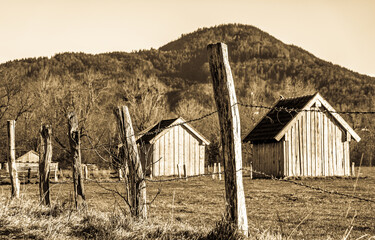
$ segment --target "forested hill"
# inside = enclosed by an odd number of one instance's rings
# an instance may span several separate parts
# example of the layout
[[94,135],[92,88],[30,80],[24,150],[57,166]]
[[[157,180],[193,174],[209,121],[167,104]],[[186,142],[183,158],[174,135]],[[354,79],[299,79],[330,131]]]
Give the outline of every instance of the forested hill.
[[[0,107],[0,126],[3,133],[0,143],[6,147],[5,119],[17,119],[17,133],[18,155],[30,149],[38,150],[38,131],[42,121],[52,124],[54,134],[61,144],[57,144],[55,158],[63,163],[67,156],[63,146],[68,146],[66,135],[66,113],[75,109],[81,120],[81,126],[84,132],[92,137],[92,143],[85,140],[84,144],[98,144],[98,146],[116,144],[116,127],[112,109],[119,104],[129,104],[136,130],[139,131],[164,118],[180,115],[187,119],[193,119],[216,109],[213,99],[206,53],[206,48],[209,43],[224,42],[228,45],[231,66],[239,102],[270,106],[281,95],[287,97],[307,94],[318,91],[338,110],[364,111],[374,108],[374,78],[357,73],[325,61],[298,47],[285,44],[268,34],[252,26],[235,24],[230,24],[197,30],[165,45],[159,49],[143,50],[131,53],[119,52],[105,53],[96,55],[81,53],[62,53],[49,58],[31,58],[8,62],[0,65],[1,102]],[[217,120],[213,116],[193,125],[212,141],[214,147],[218,140]],[[257,114],[257,109],[240,108],[242,127],[244,135],[261,114]],[[359,115],[344,116],[355,129],[375,127],[371,117]],[[91,151],[85,151],[83,161],[96,162],[98,158]],[[4,160],[6,155],[5,149],[0,149]],[[99,149],[104,153],[109,149]]]

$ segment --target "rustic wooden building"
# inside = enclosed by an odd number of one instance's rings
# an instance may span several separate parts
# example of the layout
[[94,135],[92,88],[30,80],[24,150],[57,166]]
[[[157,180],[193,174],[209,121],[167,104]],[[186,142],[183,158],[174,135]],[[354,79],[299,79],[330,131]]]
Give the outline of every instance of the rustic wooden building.
[[205,164],[205,146],[211,144],[207,139],[191,126],[185,122],[185,120],[180,117],[173,119],[163,120],[143,132],[142,136],[137,141],[139,148],[143,168],[149,169],[148,174],[152,174],[152,176],[166,176],[184,174],[184,166],[185,164],[187,176],[202,174],[204,174]]
[[[30,151],[26,153],[18,158],[16,160],[17,171],[22,172],[27,172],[30,168],[31,172],[38,172],[39,170],[39,154],[36,152],[32,150],[30,150]],[[58,163],[52,163],[54,162],[50,163],[50,171],[57,171],[58,167]]]
[[[251,142],[253,146],[252,164],[254,169],[271,175],[280,177],[303,176],[346,176],[350,175],[350,167],[349,144],[352,139],[360,142],[360,137],[320,94],[318,93],[312,95],[287,99],[280,99],[268,113],[261,119],[244,139],[243,142]],[[289,109],[301,109],[301,111],[294,111]]]

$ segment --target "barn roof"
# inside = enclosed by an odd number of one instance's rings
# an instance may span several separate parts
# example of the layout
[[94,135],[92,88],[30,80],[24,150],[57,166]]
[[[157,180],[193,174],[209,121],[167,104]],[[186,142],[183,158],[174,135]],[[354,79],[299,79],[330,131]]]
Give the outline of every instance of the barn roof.
[[175,125],[180,125],[186,128],[194,135],[208,146],[210,143],[207,139],[183,119],[184,118],[178,117],[180,118],[176,118],[163,120],[145,130],[140,133],[140,137],[137,140],[137,142],[151,143],[151,144],[156,140],[157,140],[159,136],[163,135],[168,131]]
[[[309,110],[312,105],[319,101],[324,108],[329,112],[345,130],[347,130],[356,141],[360,141],[360,138],[350,126],[346,122],[333,108],[319,93],[314,93],[316,94],[299,97],[286,99],[280,99],[271,109],[255,126],[250,132],[243,140],[244,142],[269,141],[278,141],[284,136],[286,131],[291,127],[294,122],[300,115],[304,113],[303,109],[304,110]],[[300,109],[303,111],[289,111],[284,109]]]

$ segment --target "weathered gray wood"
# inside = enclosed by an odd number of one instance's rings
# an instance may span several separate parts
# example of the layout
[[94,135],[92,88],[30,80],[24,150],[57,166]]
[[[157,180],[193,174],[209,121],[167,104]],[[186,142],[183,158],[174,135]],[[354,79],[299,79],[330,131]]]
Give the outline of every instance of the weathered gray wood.
[[355,176],[355,164],[356,163],[352,162],[351,175],[351,176]]
[[217,178],[216,177],[217,169],[217,163],[214,163],[213,167],[212,178],[213,179]]
[[213,84],[213,88],[215,100],[217,106],[220,125],[222,146],[222,153],[224,161],[224,165],[226,197],[226,217],[228,221],[234,223],[244,235],[248,236],[248,227],[242,175],[242,158],[241,141],[240,120],[234,84],[228,58],[227,46],[223,43],[209,44],[207,48],[208,52],[209,63]]
[[218,174],[219,180],[222,180],[221,168],[221,164],[219,162],[218,165]]
[[69,133],[68,131],[70,147],[72,163],[73,167],[73,179],[75,202],[75,207],[78,208],[81,202],[85,201],[85,197],[83,179],[82,173],[81,162],[80,132],[77,118],[75,112],[70,112],[68,115],[68,125]]
[[52,130],[51,126],[47,125],[42,125],[40,132],[40,138],[39,161],[39,185],[40,201],[45,205],[50,206],[51,202],[50,201],[50,189],[49,185],[50,169],[50,164],[52,160]]
[[15,140],[15,127],[16,121],[14,120],[9,120],[7,121],[8,141],[8,151],[9,149],[8,156],[8,170],[10,175],[11,187],[11,197],[14,198],[19,198],[20,192],[20,183],[18,177],[17,169],[16,165]]
[[58,182],[58,166],[56,163],[55,167],[54,176],[54,181],[57,182]]
[[88,169],[86,164],[83,165],[84,180],[87,180],[88,178]]
[[[118,123],[121,141],[124,149],[123,149],[126,153],[129,169],[129,177],[130,191],[131,195],[130,203],[132,207],[132,214],[137,217],[144,219],[148,218],[147,217],[147,208],[146,187],[146,183],[145,181],[139,154],[136,143],[134,132],[132,125],[130,114],[127,106],[119,106],[115,111]],[[160,160],[164,161],[163,159]]]

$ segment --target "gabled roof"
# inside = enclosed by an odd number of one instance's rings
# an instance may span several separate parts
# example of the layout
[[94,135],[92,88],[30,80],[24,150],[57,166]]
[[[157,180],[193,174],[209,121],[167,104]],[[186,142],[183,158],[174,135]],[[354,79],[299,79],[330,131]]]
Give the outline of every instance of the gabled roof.
[[152,144],[160,137],[170,130],[173,126],[180,125],[187,129],[188,130],[199,139],[208,146],[210,143],[206,138],[190,125],[181,117],[177,118],[163,120],[145,130],[140,133],[141,136],[137,139],[137,142],[151,143]]
[[[280,141],[280,140],[303,112],[306,110],[310,110],[311,106],[317,102],[320,102],[321,104],[329,113],[341,126],[344,129],[349,132],[349,133],[357,142],[360,141],[360,137],[358,135],[338,113],[334,109],[319,93],[314,93],[316,94],[299,97],[287,99],[280,99],[272,108],[255,126],[250,132],[243,140],[244,142],[253,141]],[[303,111],[293,111],[279,110],[282,109],[298,109]]]
[[39,158],[39,154],[35,151],[33,150],[31,150],[29,151],[16,159],[16,162],[20,162],[25,161],[24,159],[29,155],[34,155]]

